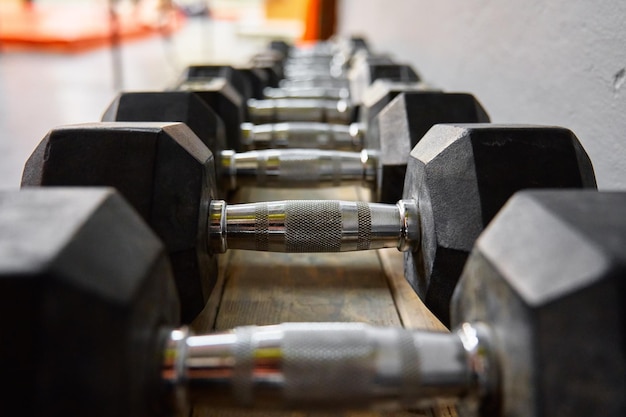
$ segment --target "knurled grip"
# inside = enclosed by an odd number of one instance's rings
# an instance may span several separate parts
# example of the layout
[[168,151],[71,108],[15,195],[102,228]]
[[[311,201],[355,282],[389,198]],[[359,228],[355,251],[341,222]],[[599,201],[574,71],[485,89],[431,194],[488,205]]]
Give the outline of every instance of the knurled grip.
[[[358,401],[369,403],[386,390],[395,400],[408,405],[414,402],[421,380],[420,358],[417,342],[410,332],[400,328],[378,328],[359,323],[287,323],[275,327],[280,334],[280,343],[276,348],[280,350],[280,370],[282,378],[282,399],[286,406],[295,405],[326,403],[330,406]],[[254,387],[249,381],[253,380],[251,363],[256,359],[250,357],[263,351],[263,346],[251,346],[249,341],[258,339],[256,327],[236,328],[238,342],[234,350],[236,363],[241,364],[241,370],[236,370],[232,386],[234,397],[251,404],[255,401]]]
[[[285,203],[285,246],[287,252],[340,252],[342,239],[342,212],[340,203],[336,201],[319,201],[293,200]],[[316,217],[316,223],[310,221],[311,215]]]
[[215,252],[222,252],[229,248],[253,250],[297,253],[308,252],[336,252],[396,247],[405,251],[411,248],[413,236],[420,232],[415,222],[417,216],[415,203],[401,202],[395,205],[361,202],[329,200],[294,200],[227,205],[222,201],[216,200],[211,203],[209,228],[210,246]]
[[260,251],[267,251],[269,246],[269,220],[267,204],[260,203],[255,206],[255,242],[256,249]]
[[[315,252],[337,252],[341,251],[344,230],[343,219],[345,209],[339,201],[292,200],[284,203],[284,237],[285,251],[292,253]],[[254,212],[255,224],[254,232],[255,250],[264,251],[269,249],[270,225],[268,203],[256,203]],[[370,248],[372,227],[371,222],[371,213],[368,204],[363,202],[356,202],[357,224],[357,250],[366,250]],[[313,223],[310,218],[316,218]]]
[[[285,379],[284,396],[290,401],[340,400],[349,397],[362,396],[370,391],[373,381],[373,360],[376,355],[376,347],[364,326],[344,324],[335,326],[329,325],[315,329],[310,328],[289,327],[285,328],[282,348],[283,352],[283,361],[282,366]],[[306,379],[301,377],[307,375]]]
[[365,203],[361,202],[357,202],[356,205],[357,209],[358,225],[358,231],[357,250],[366,250],[370,248],[372,228],[372,224],[371,211],[369,205]]
[[[278,168],[282,176],[280,177],[299,182],[308,181],[318,182],[321,177],[321,168],[319,159],[314,155],[307,155],[303,153],[298,154],[286,155],[279,159]],[[335,158],[331,160],[337,160]]]

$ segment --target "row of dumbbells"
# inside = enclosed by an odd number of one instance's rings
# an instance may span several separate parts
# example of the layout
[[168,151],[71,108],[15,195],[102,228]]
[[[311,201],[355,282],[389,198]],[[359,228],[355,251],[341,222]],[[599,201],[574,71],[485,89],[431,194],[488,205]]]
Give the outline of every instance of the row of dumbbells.
[[[462,412],[472,415],[623,415],[625,410],[626,371],[624,295],[626,226],[622,213],[626,205],[626,194],[598,192],[591,162],[573,132],[563,128],[488,124],[485,111],[472,96],[464,95],[474,113],[473,120],[438,120],[433,114],[455,107],[444,101],[419,101],[426,97],[447,97],[447,93],[427,90],[401,91],[366,123],[375,127],[375,144],[358,153],[365,173],[352,178],[372,181],[396,203],[335,201],[286,201],[228,205],[236,158],[219,146],[223,125],[202,94],[225,79],[205,80],[206,91],[150,93],[142,105],[131,106],[121,95],[105,113],[108,120],[134,120],[141,123],[100,123],[52,129],[26,162],[21,191],[0,195],[2,293],[11,316],[2,315],[3,326],[13,343],[2,343],[3,368],[13,385],[4,403],[21,414],[151,415],[196,404],[320,408],[414,408],[444,397],[462,398]],[[449,333],[431,333],[350,323],[287,324],[265,327],[246,327],[219,334],[193,335],[178,322],[189,323],[203,306],[214,285],[216,255],[230,248],[300,252],[363,250],[394,246],[405,252],[405,275],[422,300],[453,330]],[[257,178],[287,174],[272,168],[281,164],[281,156],[264,156],[258,151],[242,168]],[[335,154],[315,174],[321,178],[330,165],[334,183],[341,182],[343,153]],[[290,169],[300,186],[312,174],[297,171],[301,161]],[[108,186],[114,189],[34,188],[48,186]],[[159,107],[149,118],[142,112]]]
[[[64,127],[52,130],[36,149],[25,166],[23,185],[108,185],[117,188],[149,220],[172,254],[187,259],[174,264],[183,306],[183,320],[188,323],[202,309],[213,286],[214,262],[197,256],[197,245],[209,245],[202,251],[212,254],[235,248],[300,252],[366,249],[391,246],[409,247],[408,237],[398,235],[402,220],[395,204],[402,199],[404,178],[410,150],[434,124],[445,122],[475,122],[488,121],[487,113],[471,94],[423,90],[403,82],[384,79],[374,88],[373,99],[362,103],[360,114],[370,117],[361,121],[377,128],[368,128],[370,140],[357,152],[311,149],[265,149],[239,153],[225,149],[222,118],[215,114],[222,108],[214,102],[215,85],[220,85],[220,91],[230,90],[228,78],[229,77],[192,77],[195,91],[180,92],[180,88],[189,89],[188,81],[182,81],[174,91],[142,93],[125,93],[118,96],[104,113],[103,119],[114,122]],[[387,207],[374,204],[360,205],[355,222],[343,224],[341,218],[356,213],[355,204],[339,203],[325,229],[308,225],[322,211],[328,215],[327,204],[303,203],[288,203],[263,209],[256,206],[226,205],[224,201],[237,184],[314,186],[351,183],[369,183],[376,191],[375,202],[394,203]],[[292,130],[287,128],[286,144],[292,140]],[[439,307],[445,316],[448,309],[447,304]],[[327,239],[326,234],[339,237],[334,241]],[[292,128],[306,122],[291,122]],[[147,125],[147,121],[158,122],[162,125]],[[227,68],[231,78],[237,71]],[[172,120],[185,123],[174,127]],[[211,227],[205,224],[209,216],[212,220]],[[386,68],[396,68],[395,64],[384,64]],[[244,112],[240,106],[234,114]],[[199,138],[204,146],[195,145]],[[295,129],[300,136],[303,129]],[[268,218],[260,218],[263,211]],[[181,242],[187,242],[184,251]]]

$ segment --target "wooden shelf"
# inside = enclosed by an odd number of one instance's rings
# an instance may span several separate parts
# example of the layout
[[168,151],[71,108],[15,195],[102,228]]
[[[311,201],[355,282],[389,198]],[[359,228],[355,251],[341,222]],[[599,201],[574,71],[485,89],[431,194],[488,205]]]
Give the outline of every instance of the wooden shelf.
[[[219,330],[244,325],[259,325],[309,321],[356,321],[379,325],[447,331],[445,327],[427,310],[403,277],[402,254],[393,248],[384,250],[333,254],[284,254],[233,250],[222,256],[217,289],[203,312],[193,324],[196,331]],[[368,194],[362,189],[353,187],[306,190],[263,190],[251,188],[242,190],[235,198],[240,202],[298,199],[327,199],[360,200]],[[307,413],[223,410],[195,409],[193,415],[197,417],[220,416],[264,416],[281,417],[291,416],[306,417]],[[421,415],[456,416],[453,405],[443,403],[440,407],[422,412],[393,413],[394,416],[417,416]],[[374,413],[336,413],[330,414],[314,413],[319,417],[332,415],[361,416],[390,415]]]

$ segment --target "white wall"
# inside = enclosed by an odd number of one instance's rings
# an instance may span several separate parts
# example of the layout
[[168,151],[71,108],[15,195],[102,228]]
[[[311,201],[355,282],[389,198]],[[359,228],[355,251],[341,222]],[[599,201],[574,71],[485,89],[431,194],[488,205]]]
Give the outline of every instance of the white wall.
[[343,34],[365,34],[376,51],[390,51],[398,59],[412,63],[425,80],[447,90],[472,92],[483,104],[494,122],[534,123],[559,125],[572,129],[582,142],[594,164],[599,187],[603,189],[626,189],[626,1],[618,0],[595,2],[584,0],[511,0],[507,1],[483,0],[452,1],[398,0],[341,0],[339,14],[339,31]]

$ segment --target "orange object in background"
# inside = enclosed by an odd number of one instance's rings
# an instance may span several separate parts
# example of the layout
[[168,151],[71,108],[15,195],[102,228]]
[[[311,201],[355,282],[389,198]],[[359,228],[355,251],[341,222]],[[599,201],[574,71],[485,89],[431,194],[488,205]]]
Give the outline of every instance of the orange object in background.
[[335,34],[336,26],[336,12],[337,4],[336,0],[309,0],[306,16],[305,29],[302,39],[304,42],[309,41],[326,40]]
[[265,18],[270,20],[274,19],[281,20],[300,20],[304,22],[306,19],[307,10],[310,2],[310,0],[265,0]]
[[336,0],[265,0],[265,17],[270,20],[274,19],[279,20],[297,20],[302,22],[304,27],[303,34],[300,40],[304,43],[328,39],[335,33],[336,19]]
[[[0,48],[5,51],[15,49],[47,50],[58,52],[79,52],[99,47],[110,46],[112,37],[112,22],[110,10],[106,4],[84,4],[72,3],[66,4],[8,3],[0,2]],[[161,33],[170,33],[182,27],[185,17],[181,12],[173,8],[165,11],[142,8],[138,6],[128,11],[118,13],[115,21],[117,30],[116,41],[121,42],[155,35]]]

